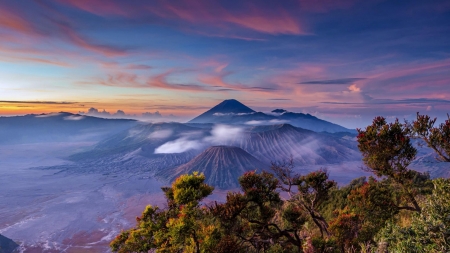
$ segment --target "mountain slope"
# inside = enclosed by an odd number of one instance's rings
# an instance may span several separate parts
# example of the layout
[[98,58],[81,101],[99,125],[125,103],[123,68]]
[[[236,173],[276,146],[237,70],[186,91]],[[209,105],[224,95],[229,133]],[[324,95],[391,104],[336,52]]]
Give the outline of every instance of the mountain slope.
[[249,114],[254,113],[256,112],[238,101],[234,99],[228,99],[230,100],[225,100],[204,113],[195,118],[188,122],[191,123],[215,123],[214,120],[218,117],[234,114]]
[[10,239],[6,237],[5,237],[0,234],[0,253],[10,253],[14,252],[14,251],[19,245]]
[[37,115],[33,114],[22,116],[4,117],[0,117],[0,144],[36,143],[39,142],[58,142],[83,141],[97,141],[115,133],[122,131],[135,125],[138,121],[125,119],[106,119],[69,113],[63,112],[58,113],[45,114]]
[[287,122],[292,125],[299,127],[317,132],[328,132],[332,133],[337,132],[347,132],[356,133],[356,130],[348,129],[336,124],[323,120],[309,114],[298,113],[290,112],[286,112],[277,117],[278,120]]
[[267,163],[271,161],[275,161],[287,159],[292,155],[297,165],[314,165],[338,163],[345,161],[356,161],[361,159],[360,154],[357,149],[356,142],[336,137],[326,134],[316,133],[312,131],[295,127],[289,124],[280,124],[282,125],[262,126],[258,126],[251,128],[249,132],[242,137],[236,138],[227,144],[239,147],[243,149],[262,161]]
[[267,164],[261,162],[250,154],[238,147],[226,146],[214,146],[207,149],[199,155],[194,158],[189,162],[176,168],[162,171],[156,175],[158,175],[170,181],[175,180],[178,176],[196,171],[200,172],[205,174],[206,178],[205,182],[216,187],[223,189],[235,188],[239,186],[238,179],[242,174],[248,171],[258,169],[260,170],[268,168]]
[[189,123],[204,124],[208,123],[221,124],[257,125],[270,125],[284,123],[288,123],[294,126],[318,132],[326,131],[331,133],[336,132],[357,132],[354,130],[345,128],[341,126],[318,118],[309,114],[289,112],[283,109],[277,109],[268,114],[261,112],[257,112],[244,105],[236,100],[232,99],[233,100],[226,100],[211,109],[188,122]]

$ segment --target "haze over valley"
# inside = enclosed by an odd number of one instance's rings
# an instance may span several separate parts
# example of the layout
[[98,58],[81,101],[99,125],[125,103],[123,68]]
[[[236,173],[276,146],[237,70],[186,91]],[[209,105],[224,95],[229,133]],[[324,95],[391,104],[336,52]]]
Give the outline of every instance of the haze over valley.
[[[238,190],[237,178],[245,172],[269,170],[271,163],[293,159],[296,171],[303,174],[319,169],[327,170],[331,178],[343,185],[360,176],[368,175],[362,168],[361,156],[357,148],[355,131],[308,115],[280,110],[269,113],[256,112],[235,100],[226,100],[187,123],[171,122],[148,123],[132,120],[104,119],[67,113],[58,113],[0,118],[2,130],[0,161],[0,189],[2,201],[0,205],[0,233],[19,243],[25,252],[54,251],[74,252],[79,249],[108,252],[108,243],[118,232],[133,225],[134,219],[147,204],[165,205],[160,187],[168,185],[180,175],[197,171],[205,174],[207,183],[216,187],[215,194],[206,201],[223,200],[226,190]],[[419,170],[431,172],[432,176],[445,176],[447,172],[442,165],[435,162],[431,150],[422,147],[419,160],[413,165]],[[313,131],[315,125],[319,131]]]

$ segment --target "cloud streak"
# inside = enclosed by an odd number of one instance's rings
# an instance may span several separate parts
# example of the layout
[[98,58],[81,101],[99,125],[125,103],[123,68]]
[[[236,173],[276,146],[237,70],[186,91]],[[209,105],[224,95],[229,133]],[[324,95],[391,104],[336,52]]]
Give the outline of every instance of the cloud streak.
[[323,102],[321,103],[328,104],[335,104],[352,105],[373,104],[388,105],[411,104],[427,104],[431,103],[446,104],[450,104],[450,100],[436,99],[419,98],[415,99],[401,99],[397,100],[391,99],[375,99],[366,100],[366,101],[362,103],[342,102]]
[[173,141],[167,142],[160,146],[155,149],[155,154],[176,153],[181,153],[186,152],[192,150],[199,150],[212,145],[227,145],[230,141],[241,138],[243,133],[243,129],[239,127],[234,126],[222,125],[215,125],[211,131],[209,136],[204,137],[200,139],[196,138],[192,138],[189,136],[183,136]]
[[159,18],[172,21],[187,22],[201,26],[212,26],[225,31],[232,27],[236,27],[261,33],[270,34],[293,34],[298,35],[307,33],[299,20],[282,5],[277,5],[270,8],[261,8],[261,5],[256,3],[236,2],[238,6],[232,7],[224,1],[212,1],[202,0],[193,2],[185,0],[169,1],[154,1],[150,4],[143,6],[136,6],[120,1],[109,1],[106,3],[97,0],[87,1],[70,1],[61,1],[62,4],[66,4],[75,8],[100,16],[119,16],[128,18],[133,17],[143,19],[144,16],[152,15]]
[[208,88],[200,85],[194,84],[190,84],[172,83],[167,81],[168,76],[174,72],[172,71],[167,71],[167,72],[151,77],[146,83],[149,87],[165,89],[174,90],[196,91],[205,91],[209,90]]
[[37,104],[58,105],[79,104],[78,103],[80,102],[73,102],[55,101],[18,101],[0,100],[0,103],[15,104]]
[[322,80],[308,81],[299,83],[302,84],[310,84],[327,85],[342,85],[351,84],[357,81],[367,79],[365,78],[344,78],[340,79]]
[[[100,54],[109,57],[126,56],[128,48],[126,48],[98,43],[88,38],[75,28],[71,23],[77,23],[63,12],[48,5],[37,4],[36,8],[41,7],[41,12],[46,13],[42,15],[37,14],[37,12],[27,13],[22,9],[18,8],[13,8],[9,5],[0,3],[0,28],[5,28],[11,32],[15,32],[34,40],[45,40],[49,39],[54,40],[59,40],[72,45],[80,49]],[[19,40],[19,45],[23,44],[23,40]]]
[[18,31],[22,33],[28,33],[33,32],[33,29],[29,22],[28,22],[20,16],[4,8],[0,8],[0,27],[10,30],[14,31]]

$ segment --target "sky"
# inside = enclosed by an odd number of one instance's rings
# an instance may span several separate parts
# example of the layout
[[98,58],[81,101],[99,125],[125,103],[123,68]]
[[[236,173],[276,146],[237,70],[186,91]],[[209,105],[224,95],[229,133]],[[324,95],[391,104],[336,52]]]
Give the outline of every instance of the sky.
[[413,119],[418,111],[444,120],[450,111],[450,1],[316,0],[285,0],[281,1],[249,0],[154,0],[150,1],[92,0],[38,0],[22,1],[6,0],[0,2],[0,115],[15,115],[64,111],[76,113],[92,109],[114,113],[120,110],[127,114],[158,113],[165,115],[173,114],[183,120],[188,120],[226,99],[237,99],[253,109],[264,112],[279,108],[311,114],[323,119],[351,128],[367,126],[375,116],[383,116],[389,119]]

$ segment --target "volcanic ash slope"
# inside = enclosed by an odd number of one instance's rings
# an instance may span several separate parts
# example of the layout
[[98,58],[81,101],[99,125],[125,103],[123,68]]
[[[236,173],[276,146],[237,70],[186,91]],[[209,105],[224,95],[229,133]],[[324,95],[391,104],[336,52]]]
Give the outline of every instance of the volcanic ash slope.
[[260,161],[244,150],[238,147],[230,146],[212,146],[207,149],[187,163],[176,168],[159,172],[159,175],[169,181],[173,181],[179,176],[183,174],[189,174],[196,171],[204,173],[206,178],[205,182],[218,188],[225,189],[237,188],[239,186],[238,179],[243,174],[248,171],[255,170],[260,170],[267,169],[268,165]]

